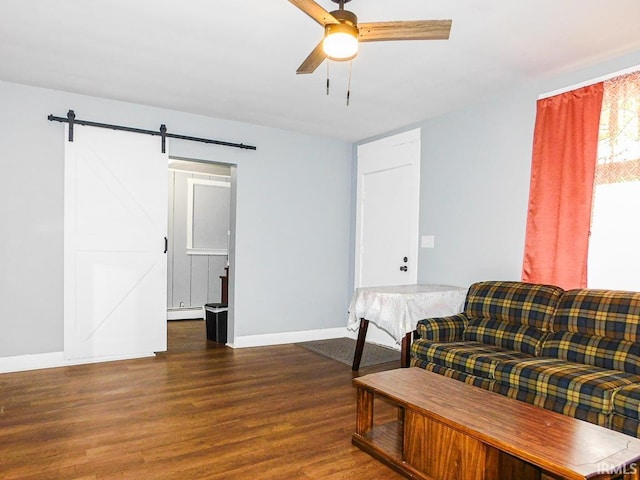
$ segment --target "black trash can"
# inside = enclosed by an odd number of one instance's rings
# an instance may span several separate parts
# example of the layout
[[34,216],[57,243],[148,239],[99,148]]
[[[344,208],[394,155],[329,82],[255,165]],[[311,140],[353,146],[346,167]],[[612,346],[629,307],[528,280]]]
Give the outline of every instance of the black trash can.
[[227,343],[227,317],[228,307],[226,304],[218,303],[209,303],[204,306],[205,310],[206,330],[207,339],[216,342],[223,343]]

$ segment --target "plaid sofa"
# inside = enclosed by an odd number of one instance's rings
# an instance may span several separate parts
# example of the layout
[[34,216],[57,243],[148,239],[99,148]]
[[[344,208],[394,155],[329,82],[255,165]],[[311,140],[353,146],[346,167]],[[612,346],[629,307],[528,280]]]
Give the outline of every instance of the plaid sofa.
[[555,286],[514,282],[491,281],[475,283],[469,288],[463,313],[445,318],[433,318],[420,321],[417,326],[418,339],[413,342],[411,349],[411,366],[422,368],[532,404],[635,436],[640,438],[640,293],[590,289],[564,290]]

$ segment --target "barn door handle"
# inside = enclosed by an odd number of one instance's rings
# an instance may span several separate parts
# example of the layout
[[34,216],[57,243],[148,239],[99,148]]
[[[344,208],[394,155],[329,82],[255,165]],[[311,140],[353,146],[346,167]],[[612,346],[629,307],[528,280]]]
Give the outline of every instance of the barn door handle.
[[166,254],[168,251],[168,239],[165,235],[164,240],[164,253]]

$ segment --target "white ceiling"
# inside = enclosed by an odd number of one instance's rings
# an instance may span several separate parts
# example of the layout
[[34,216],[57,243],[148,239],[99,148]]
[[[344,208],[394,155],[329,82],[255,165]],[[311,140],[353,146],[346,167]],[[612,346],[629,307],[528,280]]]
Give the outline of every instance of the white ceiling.
[[[334,137],[354,141],[376,135],[450,111],[483,97],[526,81],[590,65],[612,57],[640,50],[640,0],[354,0],[346,6],[363,22],[422,19],[453,19],[451,38],[446,41],[411,41],[362,44],[358,57],[353,61],[351,105],[346,107],[348,64],[331,63],[332,95],[325,96],[326,68],[324,64],[312,75],[295,75],[296,68],[322,38],[322,28],[286,0],[0,0],[0,79],[10,81]],[[329,11],[337,6],[328,0],[316,0]]]

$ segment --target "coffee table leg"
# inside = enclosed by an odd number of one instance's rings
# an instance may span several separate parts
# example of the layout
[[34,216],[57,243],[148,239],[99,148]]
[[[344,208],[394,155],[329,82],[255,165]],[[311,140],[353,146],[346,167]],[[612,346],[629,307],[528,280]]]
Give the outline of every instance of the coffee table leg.
[[365,342],[365,339],[368,327],[369,321],[364,318],[361,318],[355,352],[352,367],[352,371],[358,371],[360,364]]
[[356,430],[356,435],[364,436],[373,429],[373,406],[374,394],[362,388],[357,388],[357,395]]
[[640,479],[640,470],[636,464],[634,467],[634,468],[633,472],[627,475],[624,476],[625,480],[636,480]]

